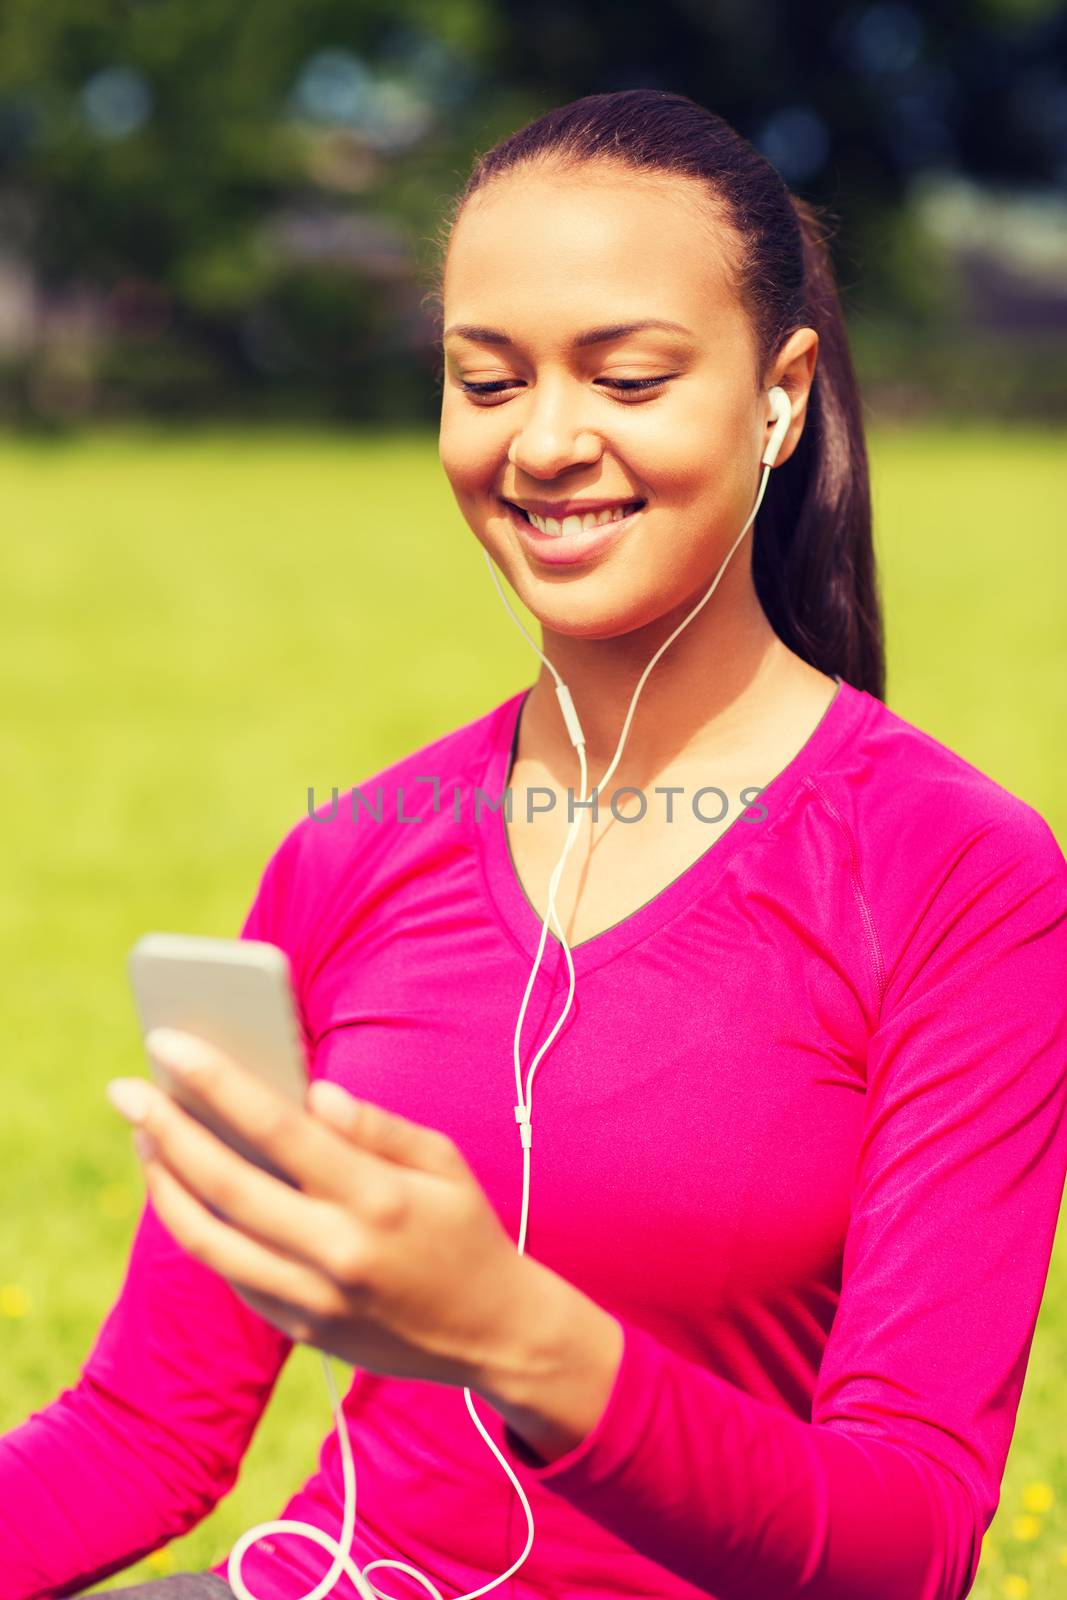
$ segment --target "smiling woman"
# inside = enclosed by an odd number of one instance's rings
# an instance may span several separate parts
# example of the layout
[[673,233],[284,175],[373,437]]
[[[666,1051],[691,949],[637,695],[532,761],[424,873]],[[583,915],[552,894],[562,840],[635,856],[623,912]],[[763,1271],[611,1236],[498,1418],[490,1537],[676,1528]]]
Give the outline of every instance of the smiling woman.
[[[356,1368],[314,1474],[210,1572],[243,1600],[324,1600],[336,1581],[373,1600],[372,1570],[390,1566],[434,1595],[597,1600],[606,1593],[669,1600],[964,1600],[1004,1470],[1067,1173],[1067,863],[1041,815],[887,706],[861,410],[826,244],[814,217],[763,157],[716,115],[681,95],[634,89],[553,109],[479,159],[443,238],[441,465],[474,539],[537,620],[536,681],[364,781],[386,822],[329,828],[321,811],[295,822],[269,860],[241,932],[287,952],[316,1082],[282,1117],[218,1058],[199,1081],[205,1095],[297,1181],[281,1184],[154,1099],[148,1194],[123,1287],[74,1386],[0,1441],[0,1562],[6,1600],[37,1600],[97,1581],[201,1519],[228,1489],[294,1338]],[[667,796],[635,817],[596,809],[617,770],[624,789]],[[440,807],[441,782],[502,797],[479,816]],[[715,816],[671,800],[692,789],[740,798]]]
[[[548,631],[568,683],[582,653],[562,642],[609,622],[619,644],[594,652],[601,718],[615,728],[629,668],[616,686],[610,660],[645,639],[655,643],[743,523],[753,499],[761,393],[777,384],[788,392],[795,422],[779,460],[785,463],[801,435],[819,339],[811,326],[794,328],[766,372],[749,314],[739,298],[735,266],[741,243],[714,213],[698,183],[684,174],[641,183],[617,163],[598,161],[570,171],[564,163],[488,179],[470,194],[455,223],[447,256],[444,297],[462,313],[444,329],[445,375],[439,455],[474,532]],[[725,656],[740,680],[767,659],[774,636],[768,623],[746,630],[746,641],[710,646],[722,627],[710,612],[678,650],[705,657],[710,679]],[[582,528],[583,513],[640,507],[609,535]],[[656,305],[678,310],[675,318],[632,314],[648,304],[651,284]],[[500,308],[491,325],[461,315],[488,303]],[[551,215],[552,227],[531,231],[521,223],[529,213]],[[540,536],[531,535],[523,508],[544,519]],[[740,600],[746,582],[739,567],[731,585]],[[563,588],[555,580],[560,559],[570,567]],[[605,305],[623,313],[605,326]],[[694,229],[707,247],[692,250]]]

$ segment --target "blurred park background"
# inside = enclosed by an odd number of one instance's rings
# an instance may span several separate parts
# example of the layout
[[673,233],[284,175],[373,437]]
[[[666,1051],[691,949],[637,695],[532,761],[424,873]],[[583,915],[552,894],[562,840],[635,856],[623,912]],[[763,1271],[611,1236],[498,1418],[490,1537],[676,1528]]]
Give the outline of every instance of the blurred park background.
[[[1036,0],[848,4],[683,0],[647,4],[486,0],[0,0],[0,679],[5,861],[0,896],[6,1046],[0,1126],[0,1435],[71,1386],[120,1284],[143,1192],[128,1134],[102,1093],[108,1078],[146,1070],[124,969],[129,946],[148,928],[235,935],[271,850],[306,808],[308,788],[347,787],[533,681],[537,660],[504,614],[435,455],[440,363],[425,302],[440,217],[480,151],[550,107],[589,93],[650,85],[687,93],[723,115],[770,157],[795,192],[831,210],[834,253],[867,413],[892,706],[1034,806],[1067,843],[1063,734],[1067,721],[1067,7]],[[1060,1229],[997,1518],[986,1540],[975,1596],[1053,1600],[1067,1590],[1067,1254]],[[289,1360],[233,1490],[203,1522],[97,1586],[103,1591],[216,1561],[251,1524],[270,1518],[311,1471],[332,1421],[318,1357],[302,1347]]]
[[219,416],[432,422],[436,408],[433,334],[421,297],[440,208],[465,178],[472,156],[553,104],[622,87],[669,87],[707,103],[758,145],[797,192],[831,208],[840,219],[835,251],[866,394],[876,415],[964,414],[1045,420],[1067,409],[1067,16],[1048,0],[956,0],[952,3],[672,0],[655,7],[581,0],[271,0],[5,0],[0,9],[0,418],[44,430],[119,415],[182,420]]

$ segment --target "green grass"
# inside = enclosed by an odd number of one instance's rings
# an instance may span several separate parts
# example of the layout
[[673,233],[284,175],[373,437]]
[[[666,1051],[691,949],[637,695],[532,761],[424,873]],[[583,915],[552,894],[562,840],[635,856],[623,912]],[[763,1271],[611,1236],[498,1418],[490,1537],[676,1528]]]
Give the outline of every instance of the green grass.
[[[0,556],[0,668],[3,684],[5,892],[0,900],[5,976],[6,1063],[0,1142],[0,1335],[3,1345],[0,1433],[71,1385],[121,1281],[142,1190],[127,1131],[103,1098],[107,1079],[144,1070],[124,966],[129,945],[149,927],[235,935],[270,851],[305,807],[307,785],[344,787],[532,682],[538,662],[502,611],[477,544],[456,508],[430,436],[415,434],[140,434],[130,431],[59,443],[0,442],[6,535]],[[1067,841],[1060,731],[1067,724],[1062,506],[1067,502],[1067,460],[1053,433],[929,429],[875,433],[871,440],[878,544],[887,622],[890,704],[1035,806]],[[1003,1492],[974,1595],[1055,1597],[1067,1581],[1067,1461],[1061,1441],[1067,1405],[1067,1269],[1061,1247],[1052,1264]],[[272,1516],[311,1470],[332,1418],[317,1354],[294,1351],[231,1494],[199,1528],[97,1588],[119,1588],[165,1571],[213,1564],[245,1528]],[[1031,1484],[1050,1488],[1052,1505],[1019,1524]]]

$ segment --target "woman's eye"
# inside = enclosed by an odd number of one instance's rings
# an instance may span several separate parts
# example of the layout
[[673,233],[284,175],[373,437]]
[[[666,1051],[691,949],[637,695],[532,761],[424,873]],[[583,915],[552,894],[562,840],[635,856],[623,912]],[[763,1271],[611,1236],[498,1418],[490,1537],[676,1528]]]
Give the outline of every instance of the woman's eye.
[[487,394],[496,393],[509,386],[511,380],[498,380],[491,382],[474,382],[466,380],[460,380],[461,388],[467,392],[477,394]]
[[[597,379],[597,383],[626,392],[639,392],[662,388],[675,375],[667,375],[662,377],[617,380],[607,379]],[[488,382],[473,382],[466,380],[460,380],[462,389],[470,394],[485,395],[498,394],[515,385],[515,380],[496,380]]]
[[608,379],[596,380],[608,386],[621,389],[625,391],[642,391],[661,387],[670,381],[673,375],[666,375],[662,377],[652,377],[637,379],[615,380]]

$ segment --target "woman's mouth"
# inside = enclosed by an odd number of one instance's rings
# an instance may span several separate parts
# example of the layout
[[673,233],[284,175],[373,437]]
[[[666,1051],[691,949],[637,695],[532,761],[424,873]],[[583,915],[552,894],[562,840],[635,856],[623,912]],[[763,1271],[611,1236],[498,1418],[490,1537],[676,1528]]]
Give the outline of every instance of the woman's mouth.
[[589,526],[583,526],[583,519],[568,517],[561,523],[554,521],[538,527],[522,509],[510,502],[502,500],[513,526],[517,529],[525,548],[539,560],[552,565],[568,565],[582,562],[612,545],[633,526],[646,506],[646,501],[638,500],[603,514],[604,520],[595,522],[589,517]]

